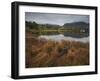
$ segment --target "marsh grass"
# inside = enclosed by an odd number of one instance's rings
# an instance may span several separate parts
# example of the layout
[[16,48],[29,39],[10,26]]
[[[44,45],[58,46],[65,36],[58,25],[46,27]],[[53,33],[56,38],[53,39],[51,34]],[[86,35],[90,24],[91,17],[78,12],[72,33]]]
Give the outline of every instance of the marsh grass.
[[[43,39],[31,38],[26,38],[26,55],[25,59],[26,58],[25,62],[26,64],[26,68],[42,67],[48,67],[63,66],[74,66],[85,65],[89,65],[89,43],[85,43],[73,41],[67,41],[63,40],[59,42],[50,40]],[[30,32],[30,34],[28,36],[32,34]]]

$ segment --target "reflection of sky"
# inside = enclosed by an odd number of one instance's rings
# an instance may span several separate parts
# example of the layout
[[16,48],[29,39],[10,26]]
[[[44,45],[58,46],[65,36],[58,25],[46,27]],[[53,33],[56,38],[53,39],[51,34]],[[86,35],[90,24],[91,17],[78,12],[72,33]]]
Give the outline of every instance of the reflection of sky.
[[84,22],[89,23],[89,16],[87,15],[79,15],[65,14],[55,14],[51,13],[53,14],[49,13],[37,13],[29,12],[25,12],[25,20],[28,21],[32,21],[33,22],[34,21],[40,24],[54,24],[63,25],[64,23],[68,23],[81,21]]
[[48,40],[60,41],[63,40],[73,41],[82,42],[84,43],[89,42],[89,37],[78,38],[72,37],[68,36],[70,37],[66,36],[65,36],[61,34],[57,35],[48,35],[50,36],[46,35],[42,35],[38,37],[39,39],[44,38]]

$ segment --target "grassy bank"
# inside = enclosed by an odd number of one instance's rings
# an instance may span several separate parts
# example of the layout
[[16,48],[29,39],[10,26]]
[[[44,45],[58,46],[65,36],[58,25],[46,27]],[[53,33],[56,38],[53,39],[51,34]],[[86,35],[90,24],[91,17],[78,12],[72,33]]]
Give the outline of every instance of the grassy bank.
[[[72,66],[85,65],[89,65],[89,43],[84,43],[72,41],[67,41],[63,40],[59,42],[55,42],[55,41],[48,40],[41,38],[42,39],[32,38],[26,38],[26,51],[25,49],[26,53],[26,68],[41,67],[48,67],[63,66]],[[27,36],[31,36],[31,33],[27,35]]]

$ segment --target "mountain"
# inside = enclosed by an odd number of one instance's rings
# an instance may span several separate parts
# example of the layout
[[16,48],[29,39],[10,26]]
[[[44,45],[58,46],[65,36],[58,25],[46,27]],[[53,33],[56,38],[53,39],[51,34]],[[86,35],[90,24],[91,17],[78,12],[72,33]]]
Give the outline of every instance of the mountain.
[[76,28],[81,29],[89,29],[89,23],[81,22],[74,22],[72,23],[66,23],[62,26],[65,28],[73,28],[71,29],[75,28],[76,30]]

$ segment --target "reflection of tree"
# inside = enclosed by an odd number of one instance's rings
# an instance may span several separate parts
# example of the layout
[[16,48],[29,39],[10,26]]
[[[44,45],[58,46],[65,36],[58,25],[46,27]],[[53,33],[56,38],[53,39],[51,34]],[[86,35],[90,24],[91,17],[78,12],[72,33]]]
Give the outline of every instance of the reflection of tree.
[[60,34],[64,34],[64,30],[63,32],[64,28],[65,27],[62,27],[58,29],[58,31]]

